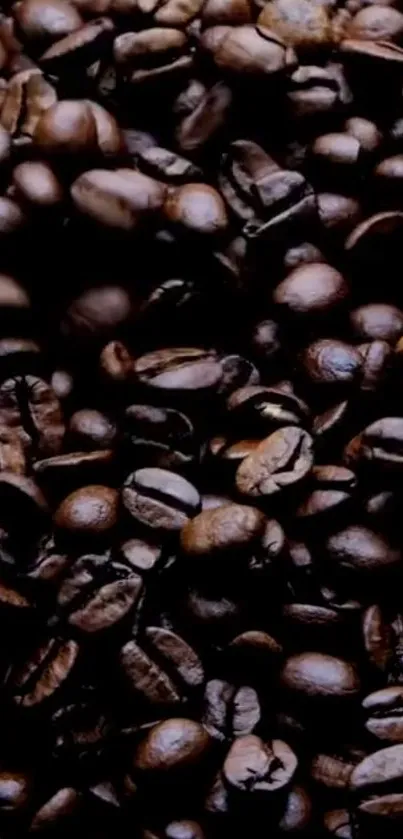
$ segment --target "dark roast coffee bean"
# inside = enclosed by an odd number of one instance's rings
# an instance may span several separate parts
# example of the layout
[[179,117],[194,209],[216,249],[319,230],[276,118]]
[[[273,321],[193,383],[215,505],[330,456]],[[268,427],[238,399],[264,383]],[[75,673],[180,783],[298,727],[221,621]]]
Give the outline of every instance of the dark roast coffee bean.
[[344,570],[359,573],[373,573],[391,570],[401,564],[401,554],[399,550],[388,543],[383,536],[363,526],[351,525],[346,528],[330,536],[327,543],[327,549],[329,558]]
[[317,314],[321,315],[328,310],[332,310],[342,302],[347,297],[349,292],[348,287],[342,275],[333,268],[323,263],[311,263],[311,264],[299,266],[286,277],[274,291],[274,302],[278,305],[284,307],[289,313],[297,315]]
[[366,697],[362,704],[366,716],[366,720],[365,724],[368,731],[380,740],[390,743],[398,743],[403,742],[403,721],[402,717],[403,697],[403,689],[399,686],[391,686],[374,692]]
[[166,395],[185,392],[193,394],[203,393],[216,390],[222,377],[222,368],[217,357],[214,352],[209,352],[194,348],[171,348],[149,353],[136,360],[134,367],[136,375],[140,383],[155,392]]
[[236,485],[240,493],[254,498],[272,495],[287,488],[291,487],[305,478],[311,469],[313,462],[313,441],[309,434],[297,426],[288,425],[272,434],[260,443],[253,453],[244,459],[238,468],[236,476]]
[[56,499],[62,499],[74,490],[95,483],[107,482],[112,479],[114,468],[114,453],[110,448],[91,452],[74,452],[36,461],[34,465],[34,472],[37,482],[43,489],[47,497],[52,496]]
[[2,424],[10,428],[15,428],[26,452],[32,457],[45,456],[50,456],[58,453],[61,449],[65,430],[59,402],[55,394],[46,382],[34,376],[28,375],[7,379],[0,386],[0,417]]
[[73,816],[78,814],[81,802],[81,795],[75,788],[69,787],[62,787],[44,803],[37,811],[34,816],[30,825],[30,831],[35,832],[51,829],[66,829],[71,823]]
[[307,698],[312,698],[346,700],[357,695],[360,688],[360,683],[358,675],[353,665],[343,660],[324,654],[308,652],[289,657],[285,663],[281,677],[282,684],[287,689]]
[[190,770],[202,760],[204,759],[210,747],[210,738],[204,727],[190,719],[172,718],[160,723],[153,727],[136,749],[133,760],[134,769],[140,772],[150,772],[167,773],[179,770]]
[[106,486],[98,485],[90,485],[79,488],[66,497],[54,514],[54,523],[61,539],[78,542],[79,539],[87,541],[108,540],[117,523],[118,503],[119,496],[116,490]]
[[204,678],[203,666],[197,654],[182,638],[171,631],[162,628],[149,626],[145,631],[141,647],[134,641],[128,641],[121,650],[119,658],[121,667],[127,683],[135,693],[153,705],[175,704],[182,701],[197,688],[203,684]]
[[78,450],[107,449],[112,445],[116,436],[116,426],[107,416],[96,410],[83,409],[74,413],[70,419],[68,432],[72,441]]
[[212,679],[206,686],[204,701],[205,707],[203,718],[203,725],[212,737],[220,742],[253,733],[261,721],[261,709],[258,695],[252,687],[246,686],[237,687],[227,682],[217,679]]
[[266,520],[262,512],[252,507],[235,504],[229,504],[203,511],[185,526],[181,534],[181,546],[184,553],[190,556],[208,556],[228,552],[228,557],[231,558],[231,551],[247,549],[262,535]]
[[195,461],[197,450],[193,425],[186,415],[170,408],[162,408],[151,405],[134,404],[128,407],[125,412],[125,432],[127,445],[124,452],[135,463],[141,465],[154,465],[161,468],[176,470],[180,471],[187,468]]
[[135,606],[140,596],[142,588],[142,578],[121,562],[112,560],[110,555],[90,555],[79,557],[65,577],[58,591],[57,602],[63,618],[73,627],[84,633],[94,634],[111,628],[124,618]]
[[297,767],[297,757],[289,746],[281,740],[275,740],[267,744],[254,735],[248,735],[235,739],[224,762],[223,772],[226,782],[238,791],[247,795],[265,796],[283,789],[291,782]]
[[308,417],[308,408],[303,401],[293,394],[289,394],[276,388],[270,388],[256,385],[241,388],[233,392],[226,403],[230,414],[230,420],[239,424],[243,432],[262,434],[274,428],[290,425],[306,425]]
[[37,649],[30,658],[23,665],[10,675],[9,681],[15,703],[24,708],[31,708],[52,698],[70,676],[78,658],[79,650],[77,643],[71,640],[63,641],[52,638]]
[[77,9],[71,4],[62,0],[22,0],[16,11],[16,19],[25,38],[30,41],[51,42],[68,35],[81,27],[82,19]]
[[151,468],[137,469],[126,479],[122,492],[122,501],[125,508],[135,523],[158,533],[167,534],[180,530],[200,510],[200,497],[195,487],[185,479],[175,473],[163,469]]

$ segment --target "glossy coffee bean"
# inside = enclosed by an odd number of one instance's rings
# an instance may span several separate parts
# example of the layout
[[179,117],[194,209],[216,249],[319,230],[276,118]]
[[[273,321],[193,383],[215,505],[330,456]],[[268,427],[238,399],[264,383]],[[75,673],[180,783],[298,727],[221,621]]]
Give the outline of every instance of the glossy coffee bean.
[[71,540],[82,538],[90,540],[108,539],[117,522],[118,502],[118,494],[116,490],[105,486],[97,485],[89,485],[76,490],[65,498],[56,511],[54,517],[54,524],[61,536]]
[[160,772],[164,773],[181,770],[191,769],[204,759],[210,747],[210,739],[205,729],[198,723],[188,719],[172,718],[158,724],[153,728],[139,745],[134,755],[133,761],[134,769],[140,772]]
[[79,450],[106,449],[112,445],[116,436],[116,427],[112,421],[105,415],[98,411],[87,409],[83,409],[74,413],[70,419],[68,432],[71,439],[74,444]]
[[184,552],[190,556],[202,556],[236,550],[248,548],[263,532],[266,517],[256,508],[235,504],[229,504],[203,511],[185,526],[181,534],[181,545]]
[[331,267],[323,263],[312,263],[297,268],[283,280],[274,292],[274,302],[283,307],[289,312],[296,315],[320,314],[340,304],[348,296],[348,286],[341,274]]
[[261,442],[255,450],[244,459],[238,468],[236,476],[237,489],[241,494],[254,498],[269,496],[291,487],[303,480],[308,474],[313,464],[312,439],[309,434],[297,426],[290,425],[278,430]]
[[[291,748],[285,743],[280,740],[275,740],[271,743],[266,744],[253,734],[236,739],[232,745],[224,763],[223,771],[225,779],[230,786],[243,793],[250,795],[269,795],[276,792],[286,786],[291,781],[297,767],[297,759]],[[254,779],[251,784],[251,773]]]
[[305,652],[298,655],[290,656],[286,661],[281,676],[282,683],[285,688],[302,696],[308,698],[347,700],[358,694],[360,687],[359,677],[353,665],[347,662],[329,655],[318,653]]
[[192,517],[196,515],[200,508],[200,497],[195,487],[187,480],[173,472],[158,468],[150,467],[136,470],[126,480],[122,490],[122,499],[123,505],[134,523],[162,534],[168,534],[182,529]]
[[178,704],[200,688],[204,680],[204,672],[202,664],[196,652],[182,638],[171,631],[158,627],[147,627],[141,646],[134,641],[128,641],[120,651],[119,660],[126,682],[132,691],[154,706]]

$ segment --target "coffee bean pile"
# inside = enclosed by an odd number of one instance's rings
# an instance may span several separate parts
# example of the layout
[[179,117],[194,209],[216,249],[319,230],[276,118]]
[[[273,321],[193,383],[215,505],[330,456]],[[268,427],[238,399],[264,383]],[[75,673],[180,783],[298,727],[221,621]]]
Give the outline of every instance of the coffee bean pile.
[[351,839],[398,839],[403,831],[403,132],[403,0],[27,0],[5,1],[0,18],[0,838],[21,839],[38,832],[62,839],[78,834],[98,839],[244,839],[249,836]]

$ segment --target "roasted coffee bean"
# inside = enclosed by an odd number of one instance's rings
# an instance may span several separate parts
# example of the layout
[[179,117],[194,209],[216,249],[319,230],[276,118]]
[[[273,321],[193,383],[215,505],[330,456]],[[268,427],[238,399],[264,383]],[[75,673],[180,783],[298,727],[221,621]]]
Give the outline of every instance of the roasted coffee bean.
[[263,434],[269,430],[288,425],[305,425],[308,420],[308,406],[294,394],[289,394],[279,389],[255,385],[241,388],[234,391],[228,399],[227,406],[230,413],[230,419],[239,425],[243,433],[249,433]]
[[[285,223],[311,215],[314,210],[313,194],[310,186],[299,173],[282,168],[257,145],[249,141],[239,141],[232,143],[229,151],[223,160],[220,187],[228,204],[244,225],[244,234],[253,238],[267,235]],[[252,27],[239,27],[238,31],[250,29]],[[226,47],[227,41],[225,37],[221,43]]]
[[70,418],[68,432],[73,444],[80,450],[105,449],[110,448],[114,442],[116,435],[116,426],[107,416],[96,410],[83,409],[74,413]]
[[9,684],[15,703],[24,708],[31,708],[53,698],[56,692],[61,689],[73,670],[79,654],[79,647],[74,640],[63,641],[56,638],[52,638],[42,644],[22,666],[10,674]]
[[128,407],[125,412],[125,452],[132,462],[139,465],[152,464],[160,468],[180,471],[187,468],[196,461],[197,453],[197,448],[194,428],[189,418],[184,414],[170,408],[162,408],[151,405],[134,404]]
[[361,525],[352,525],[330,536],[327,542],[328,558],[345,572],[368,573],[374,573],[393,570],[401,564],[401,554],[399,549],[394,547],[381,535]]
[[184,527],[181,534],[181,545],[185,555],[194,556],[225,555],[228,551],[228,558],[232,558],[230,553],[238,550],[247,550],[263,533],[266,521],[265,517],[262,512],[255,508],[237,504],[229,504],[203,511]]
[[69,787],[64,787],[57,790],[37,811],[34,816],[30,825],[30,831],[34,832],[58,829],[64,830],[71,825],[73,816],[78,815],[81,802],[81,795],[75,788]]
[[282,685],[288,690],[296,693],[307,699],[325,699],[347,700],[357,695],[360,688],[360,681],[354,666],[350,663],[332,656],[313,652],[307,652],[287,658],[281,676]]
[[202,725],[189,719],[179,718],[172,718],[155,725],[136,749],[133,759],[134,769],[141,773],[160,772],[167,773],[182,770],[191,771],[200,761],[204,759],[210,747],[210,737]]
[[102,541],[110,539],[113,530],[117,525],[119,495],[116,489],[100,485],[90,485],[79,488],[65,498],[55,512],[54,517],[54,524],[61,540],[74,541],[78,544],[78,540],[91,541]]
[[134,370],[139,382],[152,392],[160,393],[167,396],[178,394],[204,394],[217,389],[222,377],[222,367],[215,353],[195,348],[171,348],[148,353],[135,361]]
[[56,455],[61,449],[65,430],[60,407],[57,397],[46,382],[34,376],[28,375],[6,379],[0,386],[0,416],[2,424],[16,431],[27,454],[32,457]]
[[319,316],[329,310],[333,310],[348,296],[348,287],[341,274],[331,267],[323,263],[312,263],[297,268],[279,284],[274,293],[274,302],[292,314],[315,315]]
[[52,496],[56,499],[62,499],[67,495],[80,487],[84,487],[92,483],[105,481],[106,483],[113,478],[114,470],[114,453],[110,448],[91,452],[74,452],[36,461],[33,468],[36,479],[47,497]]
[[107,553],[103,555],[88,555],[80,557],[74,564],[63,580],[58,592],[57,601],[62,617],[73,627],[84,633],[92,634],[109,629],[123,619],[135,606],[141,594],[142,582],[141,577],[121,562],[113,560]]
[[119,169],[112,171],[105,169],[93,169],[83,173],[73,183],[70,190],[73,202],[79,212],[103,226],[117,230],[130,231],[135,229],[143,219],[150,217],[162,207],[165,195],[165,186],[159,182],[131,169]]
[[366,716],[366,720],[365,724],[368,731],[380,740],[392,743],[398,743],[403,742],[403,727],[401,714],[403,691],[400,686],[393,686],[381,689],[367,696],[362,703]]
[[233,738],[253,733],[261,721],[261,709],[258,695],[252,687],[246,686],[237,687],[227,682],[217,679],[212,679],[206,686],[204,701],[205,706],[203,718],[203,725],[211,736],[220,742],[228,740],[231,742]]
[[260,443],[254,451],[244,459],[238,468],[235,481],[240,494],[256,498],[268,496],[291,487],[304,479],[312,468],[313,460],[313,441],[309,434],[297,426],[288,425],[272,434]]
[[202,37],[202,46],[211,53],[212,58],[218,70],[255,77],[270,75],[282,72],[296,64],[296,60],[293,51],[287,48],[285,41],[269,29],[263,23],[257,26],[246,24],[234,27],[229,26],[213,27],[206,29]]
[[150,467],[136,470],[126,480],[122,490],[122,504],[135,523],[157,533],[168,534],[179,530],[187,523],[189,519],[196,515],[200,507],[200,497],[194,486],[185,479],[175,473],[163,469]]
[[255,735],[245,735],[235,739],[226,757],[223,768],[224,777],[228,784],[236,790],[247,795],[266,796],[281,790],[291,782],[298,764],[297,757],[289,746],[281,740],[275,740],[267,744]]
[[23,35],[28,41],[35,41],[41,43],[52,42],[64,37],[79,29],[83,23],[80,13],[74,6],[65,0],[22,0],[16,11],[16,20]]
[[153,705],[175,704],[184,700],[203,684],[204,672],[202,664],[197,654],[186,641],[172,631],[158,627],[148,626],[145,631],[141,646],[135,641],[128,641],[120,651],[119,660],[126,682],[135,693]]

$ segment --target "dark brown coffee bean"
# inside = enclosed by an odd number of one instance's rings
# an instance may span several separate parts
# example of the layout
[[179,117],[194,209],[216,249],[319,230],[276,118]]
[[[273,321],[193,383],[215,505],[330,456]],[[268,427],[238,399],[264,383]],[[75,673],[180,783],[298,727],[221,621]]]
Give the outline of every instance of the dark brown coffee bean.
[[187,698],[190,693],[201,686],[204,680],[204,672],[202,664],[196,652],[181,637],[169,630],[157,627],[147,627],[141,647],[134,641],[128,641],[120,651],[119,661],[126,680],[133,691],[148,702],[154,705],[174,704],[182,701]]
[[46,495],[55,499],[63,499],[68,494],[81,487],[96,483],[109,482],[113,476],[114,468],[114,452],[110,449],[105,449],[92,452],[74,452],[36,461],[33,468],[38,483],[43,489]]
[[256,385],[240,388],[232,393],[228,400],[227,405],[231,420],[241,427],[243,433],[264,434],[275,428],[290,425],[306,425],[308,417],[308,406],[296,396],[277,389]]
[[35,814],[29,828],[31,832],[36,832],[51,829],[65,829],[71,822],[73,816],[78,814],[81,802],[81,795],[75,788],[69,787],[62,787],[44,803]]
[[126,289],[118,285],[107,285],[99,287],[93,287],[84,292],[73,300],[68,308],[61,327],[63,332],[72,342],[76,340],[91,342],[95,343],[107,340],[125,324],[129,322],[132,312],[132,298]]
[[277,792],[285,787],[291,782],[297,767],[297,757],[289,746],[281,740],[275,740],[267,744],[254,735],[247,735],[238,738],[234,741],[224,762],[223,771],[225,779],[229,785],[238,791],[247,795],[265,796]]
[[185,479],[173,472],[157,468],[150,467],[136,470],[126,479],[122,492],[122,501],[125,508],[135,522],[158,533],[167,534],[181,530],[191,517],[195,516],[200,508],[200,497],[195,487]]
[[252,497],[262,497],[275,494],[280,491],[293,486],[305,478],[311,470],[313,462],[313,441],[309,434],[296,426],[286,426],[272,434],[260,443],[253,453],[244,459],[238,468],[236,476],[236,483],[238,491],[242,494]]
[[142,573],[152,571],[161,559],[161,548],[154,544],[149,543],[137,538],[131,538],[121,544],[120,548],[120,552],[124,560],[133,570]]
[[0,426],[0,472],[4,471],[22,475],[26,473],[27,466],[25,454],[21,440],[16,430],[6,426]]
[[92,169],[79,176],[73,183],[70,190],[73,201],[78,210],[102,226],[119,230],[128,231],[134,230],[143,219],[151,215],[161,208],[164,201],[166,188],[159,182],[131,169],[118,169],[114,171],[103,169]]
[[351,525],[346,528],[330,536],[327,543],[327,550],[329,558],[345,571],[360,573],[374,573],[391,570],[401,564],[401,554],[399,550],[388,543],[384,537],[361,525]]
[[204,728],[198,723],[188,719],[172,718],[160,723],[152,728],[136,750],[133,761],[134,768],[140,772],[161,772],[165,773],[180,770],[190,770],[202,760],[204,759],[210,747],[210,737]]
[[25,708],[30,708],[52,698],[70,676],[76,663],[79,652],[78,644],[73,640],[61,641],[52,638],[37,649],[31,658],[27,660],[23,666],[10,676],[10,686],[12,690],[15,703]]
[[286,43],[263,24],[256,26],[246,24],[235,27],[225,26],[206,29],[202,37],[202,46],[211,53],[215,64],[219,70],[238,74],[243,73],[253,76],[264,76],[285,71],[287,67],[295,65],[295,57],[292,50],[287,50]]
[[132,84],[139,85],[150,82],[155,76],[161,83],[162,79],[169,80],[169,76],[179,76],[190,72],[192,65],[192,56],[188,53],[189,47],[187,33],[171,27],[156,26],[137,32],[126,32],[116,37],[113,46],[114,57],[117,64],[122,67],[127,78]]
[[230,742],[236,737],[252,734],[261,720],[261,709],[258,695],[252,687],[246,686],[237,687],[227,682],[218,679],[214,679],[207,683],[204,699],[205,708],[203,718],[203,725],[211,736],[219,742],[229,740]]
[[346,700],[357,695],[360,688],[360,683],[358,675],[353,665],[341,659],[326,654],[305,652],[298,655],[290,656],[285,663],[281,676],[281,680],[284,687],[304,697],[311,698]]
[[83,22],[81,16],[76,8],[66,0],[23,0],[16,6],[16,19],[24,36],[28,41],[45,42],[52,42],[64,37],[79,29]]
[[41,58],[41,63],[48,71],[59,71],[63,68],[68,68],[71,63],[76,61],[82,63],[94,61],[101,57],[112,41],[114,30],[113,22],[108,17],[100,17],[82,26],[76,31],[58,40],[44,52]]
[[219,234],[226,229],[228,221],[224,203],[219,193],[208,185],[195,183],[179,187],[169,195],[164,206],[164,214],[169,223],[179,226],[182,230],[203,235]]
[[336,839],[352,839],[352,834],[350,816],[347,810],[340,809],[336,810],[327,811],[324,816],[324,828],[326,831],[326,836],[336,837]]
[[193,348],[173,348],[171,349],[163,349],[148,353],[135,361],[134,369],[140,383],[157,392],[165,394],[188,392],[193,394],[217,389],[222,376],[222,368],[215,353]]
[[397,9],[387,7],[379,6],[375,4],[362,9],[354,16],[347,28],[346,33],[347,38],[374,41],[394,41],[397,43],[401,42],[403,35],[403,18]]
[[[243,232],[248,237],[254,238],[268,235],[279,227],[294,220],[310,217],[315,209],[312,190],[302,175],[293,170],[282,169],[258,144],[248,141],[240,140],[231,144],[230,149],[223,159],[220,174],[220,188],[231,209],[244,225]],[[251,29],[251,27],[238,27],[238,32]]]
[[112,341],[103,348],[100,358],[100,367],[102,376],[107,383],[118,386],[127,382],[134,378],[134,359],[130,354],[124,344],[119,341]]
[[351,501],[357,484],[356,476],[350,470],[337,466],[318,466],[313,468],[311,475],[312,489],[309,495],[298,508],[296,514],[299,518],[311,521],[313,516],[315,521],[327,514],[333,516]]
[[61,184],[52,170],[48,165],[42,162],[31,161],[27,161],[16,166],[13,172],[13,185],[15,189],[17,197],[31,206],[48,208],[60,205],[63,199],[63,190]]
[[157,407],[150,405],[135,404],[128,407],[125,412],[125,451],[132,462],[139,465],[155,466],[162,468],[181,471],[189,466],[196,460],[197,450],[194,428],[189,418],[181,412],[169,408]]
[[103,540],[111,538],[111,534],[117,523],[118,503],[119,496],[116,490],[106,486],[98,485],[90,485],[77,489],[65,498],[56,511],[54,517],[54,524],[62,539],[91,541]]
[[107,555],[87,555],[79,558],[65,577],[59,589],[57,601],[64,619],[73,627],[84,633],[93,634],[107,630],[119,623],[135,606],[140,596],[142,588],[142,578],[121,562],[113,560]]
[[348,287],[342,275],[330,266],[322,263],[313,263],[295,269],[276,289],[274,293],[274,302],[284,307],[291,313],[304,315],[317,313],[321,314],[337,305],[348,296]]
[[21,772],[3,770],[0,774],[0,811],[3,813],[10,813],[24,811],[31,802],[32,798],[32,780],[28,775]]
[[98,411],[89,409],[82,409],[73,414],[70,418],[68,432],[72,442],[76,445],[78,450],[106,449],[111,447],[115,439],[117,430],[115,424],[104,414]]
[[[27,142],[32,140],[38,122],[43,114],[57,102],[57,95],[53,86],[47,82],[39,69],[26,69],[13,75],[8,84],[4,101],[1,109],[0,120],[3,127],[9,132],[13,139]],[[15,212],[17,212],[17,205],[14,204]],[[9,213],[11,223],[11,207]]]
[[33,376],[18,377],[4,381],[0,387],[0,416],[4,425],[16,429],[25,450],[35,455],[49,455],[57,453],[61,447],[64,433],[64,429],[59,402],[50,387],[42,380]]
[[377,793],[387,792],[387,787],[401,778],[403,755],[403,746],[399,744],[391,747],[374,752],[363,759],[355,768],[352,774],[350,784],[352,791],[364,796],[366,792],[371,790],[374,794]]
[[333,339],[319,339],[306,348],[302,355],[302,362],[305,373],[313,383],[332,386],[352,384],[357,378],[361,370],[362,358],[357,348],[344,342]]
[[230,504],[206,510],[197,516],[185,526],[181,534],[181,546],[184,553],[190,556],[214,556],[216,552],[220,554],[227,551],[229,558],[233,550],[247,549],[262,534],[266,520],[262,512],[252,507],[235,504]]
[[331,26],[328,11],[325,4],[319,3],[313,5],[305,0],[297,0],[297,4],[289,0],[274,0],[264,8],[259,17],[259,24],[270,29],[289,44],[301,51],[316,49],[327,46],[331,43],[332,37]]
[[242,0],[207,0],[203,7],[202,14],[202,19],[205,26],[222,25],[230,24],[235,25],[250,23],[252,19],[252,11],[251,4]]
[[367,304],[352,311],[350,317],[352,326],[357,337],[366,340],[383,340],[393,343],[398,340],[403,331],[403,312],[395,306],[384,304]]
[[401,686],[391,686],[376,691],[365,698],[362,704],[366,717],[365,725],[368,731],[376,737],[389,743],[399,743],[403,742],[403,720],[402,716],[403,700],[403,690]]

